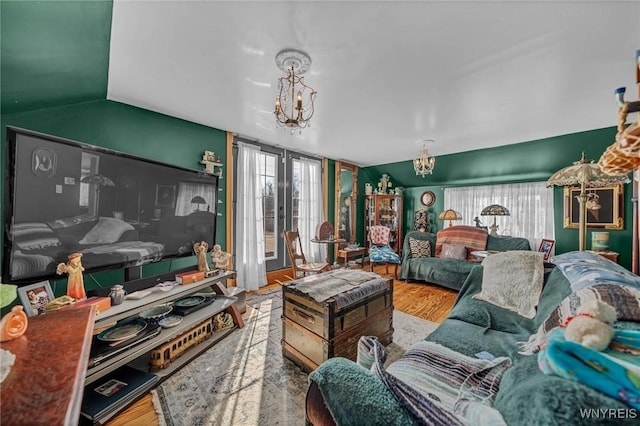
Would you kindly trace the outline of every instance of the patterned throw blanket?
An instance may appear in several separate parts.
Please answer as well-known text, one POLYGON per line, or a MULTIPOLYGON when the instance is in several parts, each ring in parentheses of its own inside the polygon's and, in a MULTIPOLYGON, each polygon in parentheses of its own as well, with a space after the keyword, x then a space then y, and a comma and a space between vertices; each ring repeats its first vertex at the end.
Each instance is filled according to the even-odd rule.
POLYGON ((340 269, 298 279, 288 284, 290 289, 294 290, 307 295, 317 302, 323 302, 333 297, 335 298, 337 307, 342 308, 380 290, 386 288, 386 281, 379 275, 375 273, 358 270, 340 269))
POLYGON ((498 390, 502 375, 511 365, 511 359, 504 357, 487 360, 470 358, 436 343, 423 341, 415 345, 400 359, 391 365, 388 370, 384 369, 385 352, 383 347, 375 337, 362 336, 358 345, 358 363, 374 372, 399 402, 422 425, 466 425, 470 424, 499 425, 505 424, 499 412, 491 407, 498 390))
POLYGON ((585 384, 611 397, 619 400, 635 408, 640 410, 640 331, 634 330, 616 330, 611 346, 602 352, 587 348, 578 343, 564 340, 564 329, 556 329, 548 336, 547 345, 538 353, 538 362, 541 369, 546 375, 555 375, 585 384))
POLYGON ((616 284, 597 284, 582 289, 567 296, 539 327, 536 333, 531 336, 528 341, 521 344, 523 355, 532 355, 538 351, 547 334, 567 321, 570 317, 575 316, 581 306, 587 302, 596 300, 604 302, 613 307, 616 311, 618 321, 640 322, 640 290, 633 287, 616 284))

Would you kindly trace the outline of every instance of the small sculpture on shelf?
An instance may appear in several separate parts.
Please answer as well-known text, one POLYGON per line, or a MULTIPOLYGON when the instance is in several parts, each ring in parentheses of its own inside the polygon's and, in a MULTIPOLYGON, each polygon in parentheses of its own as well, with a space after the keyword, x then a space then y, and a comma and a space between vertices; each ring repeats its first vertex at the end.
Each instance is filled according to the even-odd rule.
POLYGON ((194 243, 193 248, 194 252, 197 257, 198 271, 207 273, 211 270, 208 263, 206 255, 208 250, 208 243, 204 241, 194 243))
POLYGON ((84 271, 81 261, 82 253, 73 253, 68 256, 68 262, 58 264, 56 271, 57 275, 62 275, 64 273, 68 273, 67 295, 77 300, 85 299, 86 295, 84 287, 82 271, 84 271))
POLYGON ((201 161, 199 162, 205 166, 205 172, 211 174, 215 174, 221 177, 223 172, 220 170, 216 171, 215 168, 217 165, 218 167, 222 166, 220 156, 216 156, 214 152, 212 151, 205 150, 201 161))
POLYGON ((390 177, 387 173, 383 174, 379 181, 377 185, 378 186, 377 193, 378 194, 386 194, 388 191, 389 195, 394 193, 393 186, 392 182, 390 181, 390 177))
POLYGON ((224 330, 230 328, 234 326, 233 318, 230 314, 225 312, 221 312, 215 316, 214 321, 214 331, 219 331, 224 330))
POLYGON ((222 270, 227 270, 231 269, 231 254, 226 252, 222 252, 220 244, 215 244, 211 252, 212 260, 214 262, 215 268, 222 270))

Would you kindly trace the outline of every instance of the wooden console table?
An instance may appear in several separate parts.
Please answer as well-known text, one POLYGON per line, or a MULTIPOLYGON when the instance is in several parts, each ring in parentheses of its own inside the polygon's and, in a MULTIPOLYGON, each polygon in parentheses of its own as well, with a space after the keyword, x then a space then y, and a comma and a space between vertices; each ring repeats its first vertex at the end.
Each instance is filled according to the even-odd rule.
POLYGON ((2 343, 2 349, 10 351, 16 358, 9 374, 0 386, 0 398, 2 409, 0 423, 8 425, 44 424, 49 425, 74 425, 78 424, 91 343, 95 313, 95 307, 90 306, 85 308, 67 309, 34 317, 30 317, 26 333, 19 338, 2 343))

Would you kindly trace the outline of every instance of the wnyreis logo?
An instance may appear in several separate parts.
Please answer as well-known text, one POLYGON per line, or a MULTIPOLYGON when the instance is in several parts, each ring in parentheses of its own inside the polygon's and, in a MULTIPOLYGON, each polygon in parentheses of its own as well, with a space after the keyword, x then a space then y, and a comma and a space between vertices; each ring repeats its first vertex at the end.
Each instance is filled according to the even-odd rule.
POLYGON ((588 409, 580 409, 580 417, 584 419, 634 419, 638 418, 638 411, 633 408, 627 408, 617 409, 613 408, 605 409, 600 408, 588 409))

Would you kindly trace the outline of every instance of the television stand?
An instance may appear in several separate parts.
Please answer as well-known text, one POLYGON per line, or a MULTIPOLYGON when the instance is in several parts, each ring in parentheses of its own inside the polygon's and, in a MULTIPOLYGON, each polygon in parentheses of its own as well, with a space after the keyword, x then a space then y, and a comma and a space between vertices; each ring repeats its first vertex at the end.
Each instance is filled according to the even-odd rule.
MULTIPOLYGON (((238 301, 245 299, 241 289, 229 291, 226 288, 226 280, 236 275, 234 271, 219 271, 219 273, 192 284, 184 285, 177 285, 167 292, 158 290, 139 300, 125 299, 122 304, 112 306, 111 308, 95 316, 94 326, 96 330, 114 325, 118 321, 132 317, 153 306, 168 303, 191 294, 216 292, 216 298, 213 303, 185 316, 178 325, 170 328, 163 328, 159 334, 94 365, 86 370, 85 386, 99 386, 103 377, 125 365, 146 372, 150 372, 150 361, 153 350, 175 339, 218 314, 225 311, 231 314, 234 320, 234 327, 214 332, 210 337, 198 344, 190 347, 164 368, 152 372, 162 381, 190 361, 231 333, 235 329, 244 325, 239 310, 238 301)), ((131 400, 111 412, 106 417, 92 420, 102 423, 119 413, 135 400, 131 400)), ((159 277, 145 278, 155 283, 159 277)))

